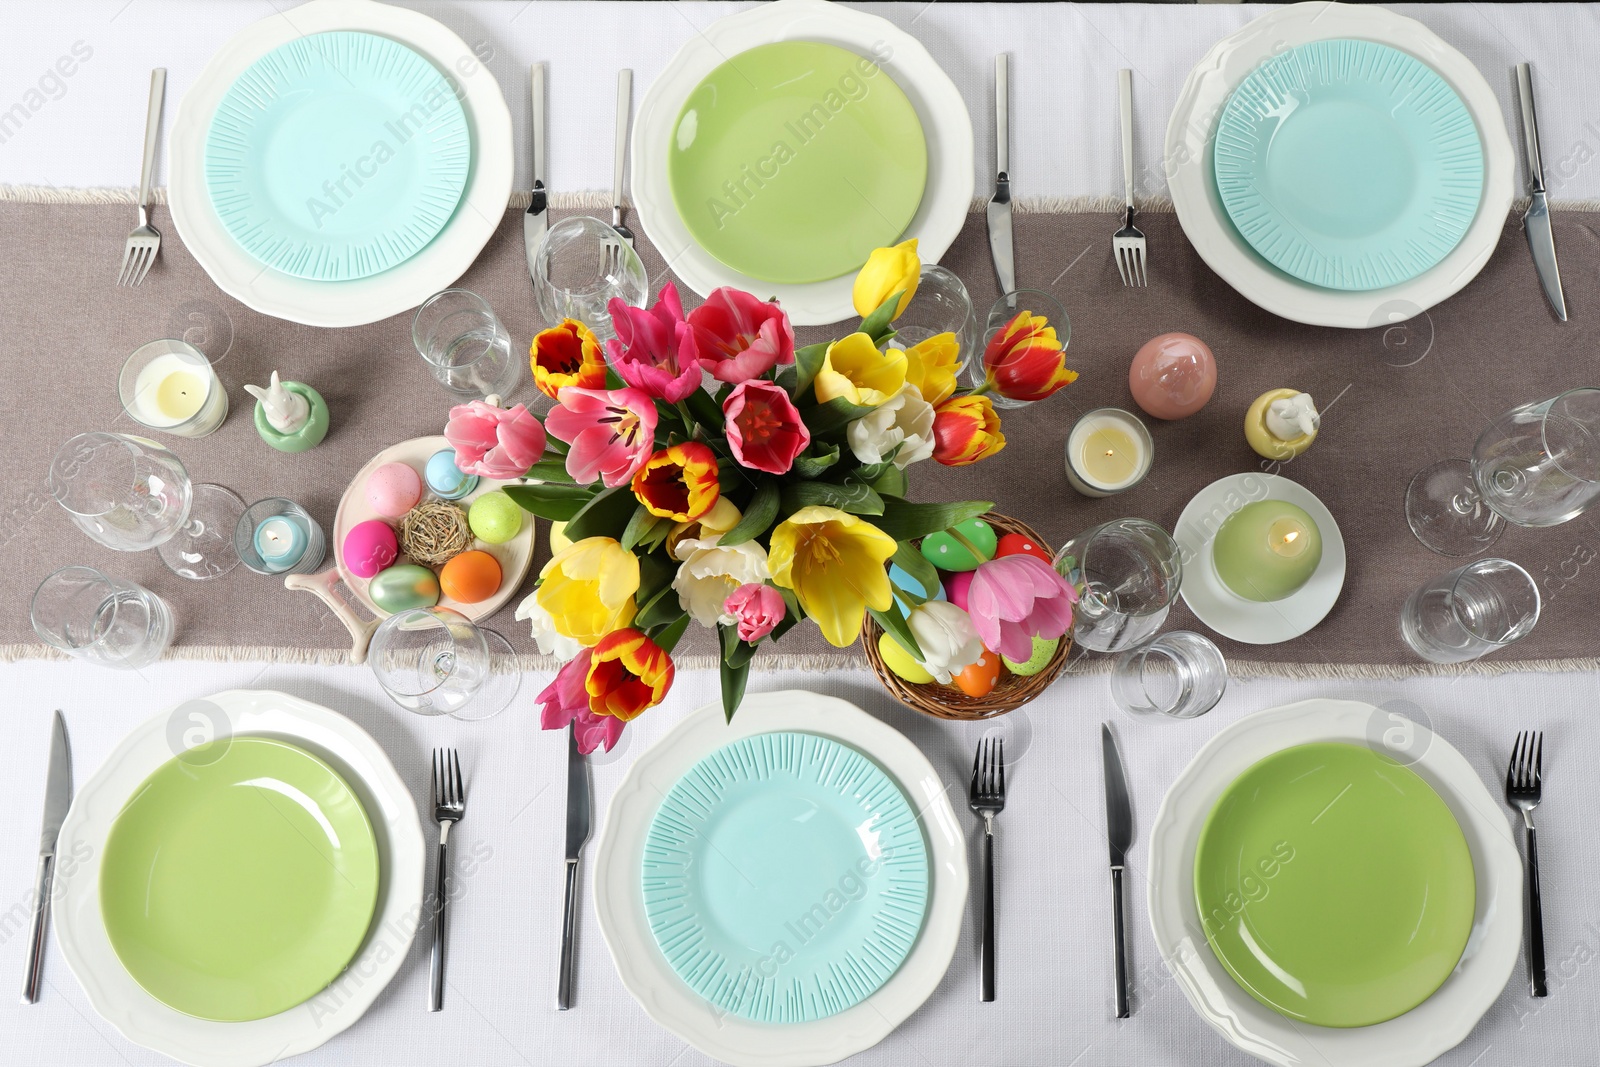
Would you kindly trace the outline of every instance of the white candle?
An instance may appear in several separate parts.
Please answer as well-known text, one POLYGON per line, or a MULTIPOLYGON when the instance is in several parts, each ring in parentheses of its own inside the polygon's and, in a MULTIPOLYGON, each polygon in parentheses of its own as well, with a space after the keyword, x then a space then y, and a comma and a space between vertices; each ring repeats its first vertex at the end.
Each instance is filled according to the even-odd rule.
POLYGON ((298 524, 289 516, 277 516, 262 522, 256 529, 254 540, 256 549, 266 570, 270 573, 279 573, 293 568, 303 556, 307 546, 307 537, 298 524))
POLYGON ((1081 494, 1093 497, 1104 497, 1125 491, 1143 480, 1153 461, 1153 442, 1144 424, 1129 412, 1114 408, 1101 408, 1088 412, 1073 426, 1067 441, 1065 463, 1069 483, 1081 494))
POLYGON ((205 436, 221 426, 229 410, 226 393, 205 355, 182 341, 160 340, 143 346, 132 355, 124 366, 121 383, 122 398, 126 412, 144 427, 187 437, 205 436))

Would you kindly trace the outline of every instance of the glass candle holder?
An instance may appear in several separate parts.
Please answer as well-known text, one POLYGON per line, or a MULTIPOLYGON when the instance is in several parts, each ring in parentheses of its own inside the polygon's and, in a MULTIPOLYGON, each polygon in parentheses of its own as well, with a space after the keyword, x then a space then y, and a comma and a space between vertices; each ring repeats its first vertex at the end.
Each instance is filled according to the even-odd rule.
POLYGON ((1540 615, 1541 599, 1536 582, 1523 568, 1505 559, 1488 558, 1479 560, 1434 579, 1415 591, 1402 609, 1400 625, 1403 638, 1418 656, 1433 663, 1456 663, 1474 660, 1524 637, 1534 629, 1540 615))
POLYGON ((66 566, 48 576, 34 593, 29 613, 35 633, 47 644, 73 657, 118 669, 139 669, 155 661, 170 643, 175 628, 170 608, 160 597, 137 584, 111 577, 88 566, 66 566))
POLYGON ((1154 452, 1153 439, 1142 421, 1131 413, 1121 409, 1107 407, 1092 410, 1080 418, 1069 433, 1065 453, 1065 467, 1069 483, 1078 493, 1091 497, 1106 497, 1126 491, 1141 483, 1152 465, 1154 452))
POLYGON ((465 289, 447 289, 427 299, 416 312, 412 326, 413 343, 443 389, 463 399, 481 399, 491 396, 509 397, 519 378, 521 361, 512 359, 509 334, 485 299, 465 289))
POLYGON ((250 570, 259 574, 278 575, 313 573, 323 562, 325 555, 325 538, 321 528, 303 507, 286 498, 269 498, 253 503, 245 511, 234 528, 234 545, 241 561, 250 570))
POLYGON ((227 394, 207 357, 198 349, 182 340, 160 339, 141 346, 124 362, 119 381, 119 393, 124 410, 136 423, 148 429, 183 437, 196 438, 206 436, 221 427, 230 409, 227 394))
POLYGON ((597 218, 573 215, 552 225, 534 257, 532 275, 536 304, 545 323, 552 326, 569 317, 583 323, 602 341, 616 337, 607 304, 617 297, 632 307, 643 307, 649 294, 649 278, 636 250, 612 227, 597 218))
POLYGON ((910 348, 942 333, 954 333, 959 347, 959 360, 954 372, 959 375, 976 355, 980 335, 970 296, 964 284, 954 273, 936 264, 925 264, 922 268, 917 290, 906 309, 891 325, 896 334, 890 344, 900 348, 910 348))
POLYGON ((1202 635, 1185 631, 1174 631, 1123 652, 1114 663, 1111 679, 1112 696, 1120 707, 1133 714, 1183 719, 1197 717, 1209 711, 1218 703, 1226 689, 1227 675, 1225 660, 1213 642, 1202 635))
MULTIPOLYGON (((1064 349, 1069 345, 1071 332, 1070 319, 1061 304, 1049 294, 1038 290, 1024 289, 1005 294, 991 306, 981 338, 982 345, 967 363, 968 378, 974 387, 982 386, 987 378, 987 371, 982 356, 982 348, 986 348, 990 340, 1023 311, 1046 318, 1064 349)), ((995 408, 1017 408, 1026 406, 1033 401, 1014 399, 1004 396, 996 388, 987 394, 995 408)))

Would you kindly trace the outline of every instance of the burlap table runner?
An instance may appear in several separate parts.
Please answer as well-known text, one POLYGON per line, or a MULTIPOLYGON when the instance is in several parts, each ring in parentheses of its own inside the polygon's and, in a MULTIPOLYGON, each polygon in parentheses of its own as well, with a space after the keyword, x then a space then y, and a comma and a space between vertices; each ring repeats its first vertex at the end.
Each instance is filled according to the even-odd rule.
MULTIPOLYGON (((1415 542, 1401 512, 1403 490, 1416 469, 1439 458, 1465 456, 1487 420, 1509 406, 1596 381, 1597 326, 1588 304, 1600 259, 1595 213, 1559 213, 1555 225, 1574 322, 1561 326, 1546 311, 1524 241, 1513 217, 1489 266, 1463 293, 1404 326, 1355 332, 1294 325, 1263 312, 1219 280, 1189 247, 1172 213, 1142 215, 1151 250, 1150 288, 1124 290, 1108 252, 1113 215, 1093 213, 1019 215, 1016 227, 1019 284, 1053 291, 1072 316, 1071 356, 1081 381, 1052 400, 1005 416, 1008 449, 982 465, 956 470, 925 462, 912 469, 913 496, 923 499, 987 498, 1056 542, 1096 522, 1131 514, 1171 527, 1191 495, 1219 476, 1261 468, 1240 431, 1244 408, 1267 387, 1290 386, 1311 392, 1327 415, 1319 442, 1282 472, 1314 490, 1338 520, 1350 555, 1344 591, 1329 617, 1306 636, 1271 647, 1219 642, 1236 674, 1391 675, 1423 670, 1397 634, 1399 608, 1413 587, 1454 565, 1415 542), (1221 383, 1209 406, 1188 421, 1152 424, 1157 458, 1149 479, 1123 496, 1089 501, 1067 487, 1062 464, 1065 435, 1077 413, 1106 404, 1130 407, 1128 361, 1143 341, 1169 329, 1195 332, 1217 352, 1221 383)), ((0 203, 1 438, 8 467, 0 500, 0 658, 48 655, 29 627, 28 603, 36 583, 57 566, 85 562, 139 582, 169 598, 179 619, 173 657, 338 662, 349 644, 341 625, 312 597, 240 568, 222 579, 196 583, 172 576, 153 552, 121 555, 99 547, 73 527, 43 487, 49 459, 65 438, 88 429, 134 430, 118 404, 115 377, 125 356, 142 342, 184 331, 232 332, 232 344, 217 366, 234 408, 222 430, 202 440, 167 439, 197 480, 228 484, 247 501, 278 494, 302 502, 328 529, 348 478, 376 451, 404 438, 441 431, 451 400, 433 381, 409 340, 409 315, 344 331, 304 327, 257 314, 220 293, 188 254, 164 208, 154 218, 165 237, 160 260, 141 287, 129 291, 112 285, 132 213, 126 206, 0 203), (324 445, 301 455, 278 454, 257 439, 243 383, 263 383, 272 369, 319 388, 331 406, 333 427, 324 445)), ((1559 529, 1509 531, 1494 551, 1526 566, 1541 582, 1545 613, 1531 637, 1470 670, 1592 668, 1600 651, 1596 556, 1600 529, 1586 516, 1559 529)), ((521 348, 538 326, 524 261, 519 211, 512 209, 477 263, 458 283, 488 297, 521 348)), ((982 215, 974 213, 944 261, 970 285, 981 315, 996 295, 982 215)), ((809 624, 788 636, 768 663, 821 667, 859 664, 859 649, 833 650, 809 624)), ((512 614, 519 597, 488 622, 532 658, 536 649, 512 614)), ((694 627, 678 658, 683 667, 710 667, 713 644, 694 627)), ((670 276, 660 255, 642 238, 639 246, 657 289, 670 276)), ((1180 604, 1168 626, 1198 627, 1180 604)), ((802 341, 824 339, 830 330, 804 330, 802 341)), ((526 375, 516 400, 535 395, 526 375)))

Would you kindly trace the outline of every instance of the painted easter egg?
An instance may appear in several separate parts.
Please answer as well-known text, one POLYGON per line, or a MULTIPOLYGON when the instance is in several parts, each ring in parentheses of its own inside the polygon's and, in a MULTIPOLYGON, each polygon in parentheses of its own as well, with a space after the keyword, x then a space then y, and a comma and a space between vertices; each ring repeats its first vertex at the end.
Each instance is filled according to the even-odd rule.
POLYGON ((444 565, 439 575, 439 585, 445 595, 461 603, 476 603, 486 600, 498 591, 502 580, 502 569, 495 557, 481 550, 472 550, 453 557, 444 565))
POLYGON ((998 682, 1000 669, 1000 657, 986 648, 981 657, 974 663, 970 665, 954 676, 953 681, 956 687, 968 696, 980 698, 989 694, 998 682))
POLYGON ((886 667, 897 676, 908 682, 915 684, 924 684, 934 681, 932 674, 888 633, 882 633, 879 638, 878 649, 886 667))
POLYGON ((394 530, 382 520, 374 519, 355 524, 347 534, 342 546, 342 559, 348 570, 357 577, 370 579, 394 562, 398 555, 398 543, 394 530))
POLYGON ((997 536, 993 528, 984 520, 975 518, 953 527, 982 554, 980 559, 971 550, 948 531, 937 532, 924 538, 920 549, 923 556, 940 569, 952 572, 971 571, 994 556, 997 545, 997 536))
POLYGON ((468 495, 476 489, 479 482, 479 476, 461 471, 456 462, 455 449, 445 449, 433 454, 427 462, 424 473, 428 488, 438 497, 445 500, 458 500, 468 495))
POLYGON ((420 501, 422 490, 422 481, 416 470, 406 463, 393 462, 380 465, 367 479, 366 494, 368 502, 378 514, 388 518, 400 518, 420 501))
POLYGON ((389 567, 377 574, 369 584, 368 593, 375 605, 384 610, 393 613, 437 604, 441 591, 440 582, 431 570, 416 564, 402 564, 389 567))
POLYGON ((1002 656, 1003 665, 1013 674, 1024 677, 1036 675, 1046 668, 1058 649, 1060 642, 1060 638, 1045 638, 1036 636, 1032 640, 1032 655, 1024 662, 1018 662, 1002 656))
POLYGON ((1050 553, 1028 536, 1018 533, 1008 533, 999 538, 996 551, 996 558, 1022 554, 1031 555, 1048 564, 1053 561, 1050 553))
POLYGON ((495 544, 503 543, 515 537, 521 529, 523 518, 522 509, 503 492, 496 491, 484 494, 473 501, 468 510, 469 524, 475 536, 486 543, 495 544))

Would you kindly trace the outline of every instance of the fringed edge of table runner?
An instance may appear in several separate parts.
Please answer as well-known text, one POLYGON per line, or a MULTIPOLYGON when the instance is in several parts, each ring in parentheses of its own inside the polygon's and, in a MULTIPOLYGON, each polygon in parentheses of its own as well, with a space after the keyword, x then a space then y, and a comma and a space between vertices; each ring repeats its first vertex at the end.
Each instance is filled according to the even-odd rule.
MULTIPOLYGON (((1419 677, 1496 676, 1517 673, 1600 672, 1600 657, 1536 660, 1481 660, 1466 664, 1318 664, 1239 660, 1228 662, 1229 677, 1242 681, 1269 679, 1308 680, 1400 680, 1419 677)), ((259 662, 280 665, 338 666, 351 664, 348 650, 325 648, 284 648, 268 646, 180 646, 166 651, 163 661, 220 663, 259 662)), ((867 663, 860 655, 804 654, 759 654, 752 660, 755 670, 793 670, 819 672, 842 669, 867 669, 867 663)), ((34 644, 0 645, 0 663, 70 659, 61 652, 34 644)), ((560 664, 552 657, 523 654, 496 658, 497 665, 514 667, 521 671, 554 671, 560 664)), ((676 668, 688 671, 718 670, 718 658, 711 654, 676 656, 676 668)), ((1098 675, 1111 671, 1113 657, 1099 657, 1069 665, 1067 674, 1098 675)))
MULTIPOLYGON (((137 205, 137 187, 63 188, 46 185, 0 185, 0 203, 110 205, 137 205)), ((1113 195, 1064 197, 1021 197, 1013 201, 1014 212, 1026 214, 1116 213, 1123 209, 1123 198, 1113 195)), ((611 206, 611 194, 601 191, 552 193, 548 203, 554 210, 608 210, 611 206)), ((1558 211, 1600 212, 1600 199, 1550 200, 1550 209, 1558 211)), ((1148 213, 1171 212, 1175 209, 1170 197, 1137 198, 1138 210, 1148 213)), ((508 211, 528 208, 531 194, 526 191, 514 191, 509 200, 508 211)), ((167 203, 167 189, 159 188, 152 191, 152 200, 160 205, 167 203)), ((986 198, 974 197, 969 211, 981 211, 987 202, 986 198)), ((1521 197, 1512 205, 1515 210, 1526 210, 1530 200, 1521 197)))

